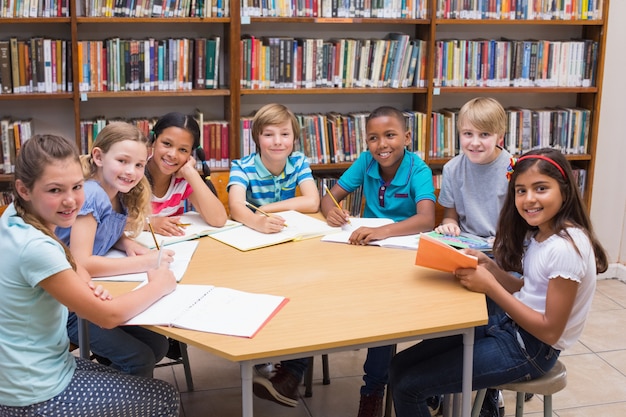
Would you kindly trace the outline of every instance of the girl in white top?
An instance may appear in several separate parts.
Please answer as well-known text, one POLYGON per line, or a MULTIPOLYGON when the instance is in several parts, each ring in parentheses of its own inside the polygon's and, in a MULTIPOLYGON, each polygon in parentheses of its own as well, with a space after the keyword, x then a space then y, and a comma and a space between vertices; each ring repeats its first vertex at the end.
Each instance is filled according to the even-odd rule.
MULTIPOLYGON (((559 151, 546 148, 529 152, 513 163, 508 191, 498 224, 494 246, 494 261, 479 251, 466 250, 479 259, 478 269, 459 269, 455 273, 461 284, 470 290, 486 294, 504 311, 489 317, 488 325, 476 328, 473 365, 473 389, 486 388, 512 382, 528 380, 542 376, 552 368, 562 350, 574 344, 580 336, 591 305, 597 273, 607 270, 607 256, 594 235, 569 164, 559 151), (513 276, 506 271, 522 273, 522 279, 513 276)), ((461 391, 463 345, 461 336, 424 341, 398 354, 392 362, 391 375, 395 408, 397 417, 431 416, 425 400, 431 396, 461 391)))
POLYGON ((68 309, 103 328, 112 328, 125 322, 174 289, 177 282, 165 262, 148 272, 148 285, 114 299, 102 287, 93 283, 85 269, 75 263, 70 250, 53 234, 56 226, 71 227, 84 201, 83 174, 75 146, 63 138, 49 135, 37 135, 25 142, 16 159, 14 189, 15 200, 0 217, 0 251, 3 255, 3 264, 0 270, 0 291, 3 300, 0 305, 0 414, 4 417, 31 415, 60 416, 178 416, 179 400, 176 389, 163 381, 122 374, 115 370, 74 356, 69 351, 69 341, 66 329, 68 309))

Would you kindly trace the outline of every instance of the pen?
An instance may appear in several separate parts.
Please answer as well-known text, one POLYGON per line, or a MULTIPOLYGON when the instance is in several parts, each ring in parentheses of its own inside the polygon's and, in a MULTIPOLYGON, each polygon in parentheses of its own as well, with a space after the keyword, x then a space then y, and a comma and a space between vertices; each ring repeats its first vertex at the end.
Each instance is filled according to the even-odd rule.
POLYGON ((155 246, 157 250, 160 250, 160 246, 159 245, 149 218, 148 216, 146 219, 152 236, 154 240, 155 246))
MULTIPOLYGON (((324 185, 326 192, 330 197, 336 206, 342 211, 343 211, 342 207, 339 204, 330 191, 328 187, 329 186, 324 185)), ((352 224, 351 223, 348 217, 347 222, 348 224, 352 224)))
MULTIPOLYGON (((270 214, 264 211, 252 204, 247 201, 245 202, 246 206, 247 206, 259 212, 267 217, 272 217, 270 214)), ((283 226, 288 227, 288 226, 285 222, 283 226)))

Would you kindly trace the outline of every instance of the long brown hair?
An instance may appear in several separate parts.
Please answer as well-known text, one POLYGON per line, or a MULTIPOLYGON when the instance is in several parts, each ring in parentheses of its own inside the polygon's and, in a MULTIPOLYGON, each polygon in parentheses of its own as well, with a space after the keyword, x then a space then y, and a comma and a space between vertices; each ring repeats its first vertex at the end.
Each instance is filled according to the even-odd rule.
POLYGON ((596 260, 596 268, 598 273, 606 271, 608 267, 608 260, 604 249, 595 236, 590 219, 587 214, 569 163, 565 157, 560 151, 550 148, 542 148, 525 153, 515 165, 509 184, 505 201, 500 214, 493 251, 495 259, 504 270, 522 272, 522 256, 524 252, 524 243, 528 236, 529 232, 534 232, 538 228, 529 225, 520 215, 515 205, 515 181, 518 176, 534 167, 542 174, 557 180, 563 199, 563 203, 552 223, 554 233, 567 239, 573 244, 578 253, 578 249, 567 231, 567 227, 575 227, 585 231, 592 245, 596 260))
POLYGON ((14 204, 17 214, 27 223, 61 244, 64 249, 66 258, 74 270, 76 270, 76 264, 69 248, 58 239, 54 233, 32 209, 32 205, 21 197, 15 190, 17 189, 15 182, 19 180, 27 189, 32 190, 35 184, 42 176, 46 167, 58 161, 71 160, 80 163, 77 147, 62 137, 51 135, 35 135, 26 141, 22 146, 16 158, 13 184, 14 204))

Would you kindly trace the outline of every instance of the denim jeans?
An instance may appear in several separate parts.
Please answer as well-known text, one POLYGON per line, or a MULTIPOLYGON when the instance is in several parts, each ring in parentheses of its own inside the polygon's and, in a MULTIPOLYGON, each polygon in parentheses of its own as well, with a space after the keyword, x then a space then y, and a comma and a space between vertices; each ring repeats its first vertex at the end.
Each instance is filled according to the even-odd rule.
MULTIPOLYGON (((393 358, 390 370, 390 382, 397 417, 429 417, 430 413, 425 399, 436 395, 461 392, 462 386, 463 340, 461 335, 435 339, 425 340, 399 353, 393 358)), ((554 349, 523 330, 505 314, 501 313, 489 317, 488 324, 475 329, 472 384, 474 390, 490 387, 505 383, 529 380, 543 375, 550 370, 558 358, 560 351, 554 349)))
POLYGON ((368 348, 366 359, 363 367, 364 371, 364 375, 363 378, 365 385, 361 387, 360 394, 363 395, 370 395, 374 394, 383 398, 385 390, 385 387, 388 381, 389 369, 393 352, 393 346, 391 345, 372 348, 368 348))
MULTIPOLYGON (((169 343, 166 337, 138 326, 122 326, 111 329, 104 329, 89 322, 89 332, 90 350, 95 354, 111 361, 111 366, 125 374, 152 377, 155 364, 163 358, 169 349, 169 343)), ((69 313, 67 325, 68 335, 72 343, 78 345, 78 319, 74 313, 69 313)))

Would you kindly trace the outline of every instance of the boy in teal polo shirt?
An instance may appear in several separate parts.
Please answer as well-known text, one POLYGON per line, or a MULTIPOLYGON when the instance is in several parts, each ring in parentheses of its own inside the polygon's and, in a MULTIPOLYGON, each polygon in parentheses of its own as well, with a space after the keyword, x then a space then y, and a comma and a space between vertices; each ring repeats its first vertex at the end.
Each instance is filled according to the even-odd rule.
MULTIPOLYGON (((350 238, 350 244, 365 245, 374 240, 378 240, 393 236, 407 235, 432 230, 435 222, 435 198, 431 169, 416 155, 405 149, 410 144, 411 132, 407 130, 404 115, 398 109, 384 106, 372 111, 366 122, 366 143, 368 148, 344 173, 330 191, 338 203, 361 185, 366 200, 363 217, 391 218, 395 223, 375 228, 361 227, 354 231, 350 238)), ((393 350, 392 346, 369 348, 364 366, 364 385, 361 389, 359 417, 380 417, 382 413, 382 400, 388 377, 388 370, 393 350)), ((334 226, 341 226, 348 222, 350 213, 338 207, 327 193, 321 200, 321 209, 329 225, 334 226)))

